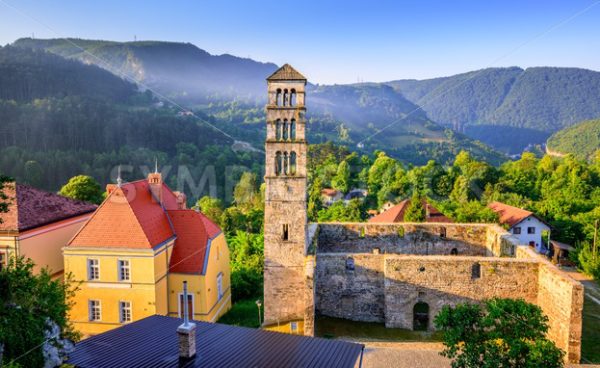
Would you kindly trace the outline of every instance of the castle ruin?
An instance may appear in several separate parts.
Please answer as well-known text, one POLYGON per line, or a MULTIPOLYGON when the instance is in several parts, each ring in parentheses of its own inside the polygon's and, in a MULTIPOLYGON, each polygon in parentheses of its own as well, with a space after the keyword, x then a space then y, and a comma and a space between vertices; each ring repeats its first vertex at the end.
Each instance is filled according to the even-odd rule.
POLYGON ((572 363, 580 361, 583 297, 583 286, 523 244, 502 228, 494 224, 417 223, 329 223, 307 224, 307 148, 305 122, 305 78, 287 63, 267 79, 268 86, 265 192, 265 249, 264 288, 265 324, 300 324, 305 335, 314 335, 315 316, 321 315, 359 321, 384 323, 386 327, 410 329, 433 329, 433 319, 443 306, 467 302, 477 302, 494 297, 520 298, 540 306, 549 319, 549 337, 566 353, 565 360, 572 363))

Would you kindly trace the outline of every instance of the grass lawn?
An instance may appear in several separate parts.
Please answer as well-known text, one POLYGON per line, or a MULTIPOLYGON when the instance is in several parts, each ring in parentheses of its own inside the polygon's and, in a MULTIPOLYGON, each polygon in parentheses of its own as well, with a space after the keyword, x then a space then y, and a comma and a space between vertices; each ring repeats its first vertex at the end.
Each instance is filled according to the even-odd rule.
MULTIPOLYGON (((231 311, 229 311, 218 320, 218 323, 255 328, 259 328, 258 309, 256 302, 257 298, 253 298, 251 299, 241 300, 232 305, 231 311)), ((263 314, 263 309, 261 306, 261 314, 263 314)), ((263 302, 262 297, 260 297, 261 302, 263 302)), ((260 319, 264 318, 262 315, 260 319)))

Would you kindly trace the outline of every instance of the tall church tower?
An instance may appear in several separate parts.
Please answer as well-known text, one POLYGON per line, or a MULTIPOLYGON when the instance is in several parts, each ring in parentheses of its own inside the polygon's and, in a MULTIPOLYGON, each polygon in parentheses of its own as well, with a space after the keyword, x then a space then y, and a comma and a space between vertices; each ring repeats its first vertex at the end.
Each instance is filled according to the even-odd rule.
POLYGON ((268 90, 268 102, 266 108, 267 135, 266 140, 265 178, 266 188, 265 196, 264 249, 265 262, 264 275, 264 310, 265 324, 304 319, 304 263, 307 245, 307 174, 306 170, 307 158, 307 145, 305 137, 305 94, 306 78, 287 63, 267 78, 268 90))

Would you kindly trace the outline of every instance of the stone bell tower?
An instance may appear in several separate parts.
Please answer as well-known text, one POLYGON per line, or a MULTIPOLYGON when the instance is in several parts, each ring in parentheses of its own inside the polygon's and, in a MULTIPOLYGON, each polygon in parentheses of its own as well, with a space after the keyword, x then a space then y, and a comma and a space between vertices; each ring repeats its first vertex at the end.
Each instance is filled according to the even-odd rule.
POLYGON ((268 90, 268 102, 266 108, 267 135, 266 140, 265 176, 266 190, 265 195, 264 250, 265 261, 264 272, 264 311, 266 324, 304 319, 304 262, 306 253, 307 225, 307 145, 305 137, 305 94, 306 78, 287 63, 267 78, 268 90))

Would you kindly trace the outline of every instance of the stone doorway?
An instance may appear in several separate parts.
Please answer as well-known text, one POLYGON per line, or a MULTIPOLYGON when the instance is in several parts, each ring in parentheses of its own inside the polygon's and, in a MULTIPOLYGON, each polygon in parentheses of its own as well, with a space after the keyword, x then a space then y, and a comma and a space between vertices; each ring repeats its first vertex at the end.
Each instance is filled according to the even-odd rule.
POLYGON ((413 311, 413 330, 418 331, 424 331, 428 330, 429 316, 429 305, 424 302, 419 302, 414 305, 413 311))

